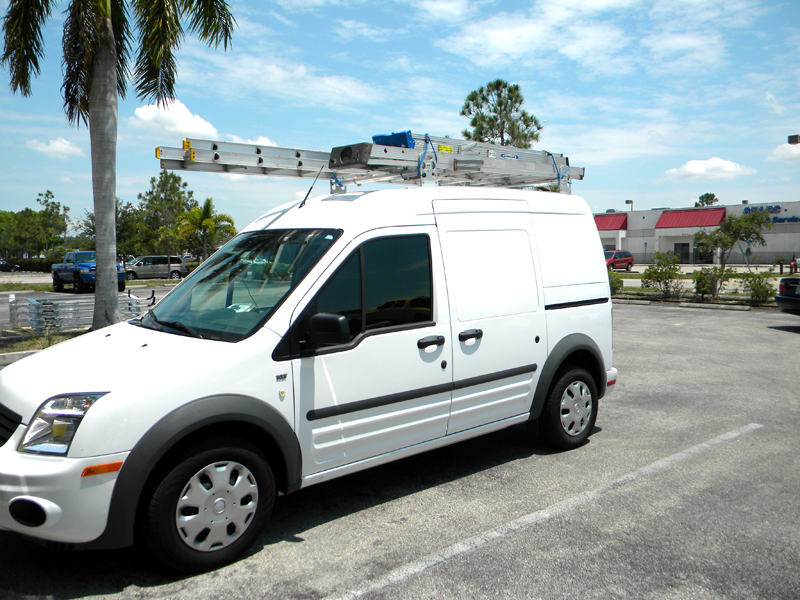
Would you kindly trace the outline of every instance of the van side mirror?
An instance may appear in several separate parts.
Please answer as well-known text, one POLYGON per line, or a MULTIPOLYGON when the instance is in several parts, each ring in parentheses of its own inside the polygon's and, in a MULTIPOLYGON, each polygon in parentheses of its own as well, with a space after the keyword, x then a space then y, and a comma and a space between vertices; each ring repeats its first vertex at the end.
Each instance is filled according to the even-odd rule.
POLYGON ((315 346, 334 345, 348 343, 350 340, 350 328, 346 317, 340 314, 324 313, 319 313, 314 315, 310 319, 308 341, 315 346))

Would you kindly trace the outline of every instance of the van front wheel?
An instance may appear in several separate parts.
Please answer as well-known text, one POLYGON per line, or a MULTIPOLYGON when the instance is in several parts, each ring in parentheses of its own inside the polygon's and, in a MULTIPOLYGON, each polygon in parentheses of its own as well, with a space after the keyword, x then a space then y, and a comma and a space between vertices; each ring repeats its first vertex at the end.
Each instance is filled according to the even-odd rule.
POLYGON ((271 512, 275 498, 274 476, 265 457, 258 448, 244 440, 225 436, 204 440, 189 446, 166 464, 159 472, 142 515, 141 530, 142 538, 156 556, 166 564, 181 571, 196 572, 218 568, 233 561, 250 548, 262 531, 271 512))
POLYGON ((586 370, 579 368, 568 368, 558 379, 547 400, 538 421, 538 429, 543 440, 552 446, 561 449, 572 449, 585 443, 594 427, 597 415, 598 401, 595 382, 586 370))

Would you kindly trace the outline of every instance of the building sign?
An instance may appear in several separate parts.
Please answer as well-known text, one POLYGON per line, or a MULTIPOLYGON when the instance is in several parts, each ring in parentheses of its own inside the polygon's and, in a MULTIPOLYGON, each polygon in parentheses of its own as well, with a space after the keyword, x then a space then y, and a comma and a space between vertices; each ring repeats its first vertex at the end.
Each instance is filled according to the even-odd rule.
MULTIPOLYGON (((768 206, 754 206, 752 207, 748 206, 744 208, 743 213, 745 214, 749 214, 757 212, 767 212, 773 214, 781 214, 781 205, 770 205, 768 206)), ((796 223, 800 222, 800 217, 795 216, 787 217, 783 217, 773 216, 772 223, 776 224, 781 223, 796 223)))

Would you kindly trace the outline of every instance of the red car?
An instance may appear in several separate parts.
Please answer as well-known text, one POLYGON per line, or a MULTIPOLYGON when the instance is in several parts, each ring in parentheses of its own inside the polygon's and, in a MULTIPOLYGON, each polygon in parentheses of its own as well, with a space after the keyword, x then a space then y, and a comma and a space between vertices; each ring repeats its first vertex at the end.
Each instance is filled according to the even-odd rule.
POLYGON ((624 269, 630 272, 634 264, 634 259, 630 252, 622 250, 616 250, 614 251, 604 251, 606 263, 608 269, 624 269))

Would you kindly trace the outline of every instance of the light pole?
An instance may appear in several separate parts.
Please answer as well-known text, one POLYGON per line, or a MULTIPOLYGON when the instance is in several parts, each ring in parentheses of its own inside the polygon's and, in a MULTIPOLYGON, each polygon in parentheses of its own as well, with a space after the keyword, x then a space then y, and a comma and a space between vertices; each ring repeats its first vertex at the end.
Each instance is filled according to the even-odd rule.
POLYGON ((628 199, 624 201, 626 205, 630 205, 631 207, 631 212, 633 209, 634 200, 628 199))

